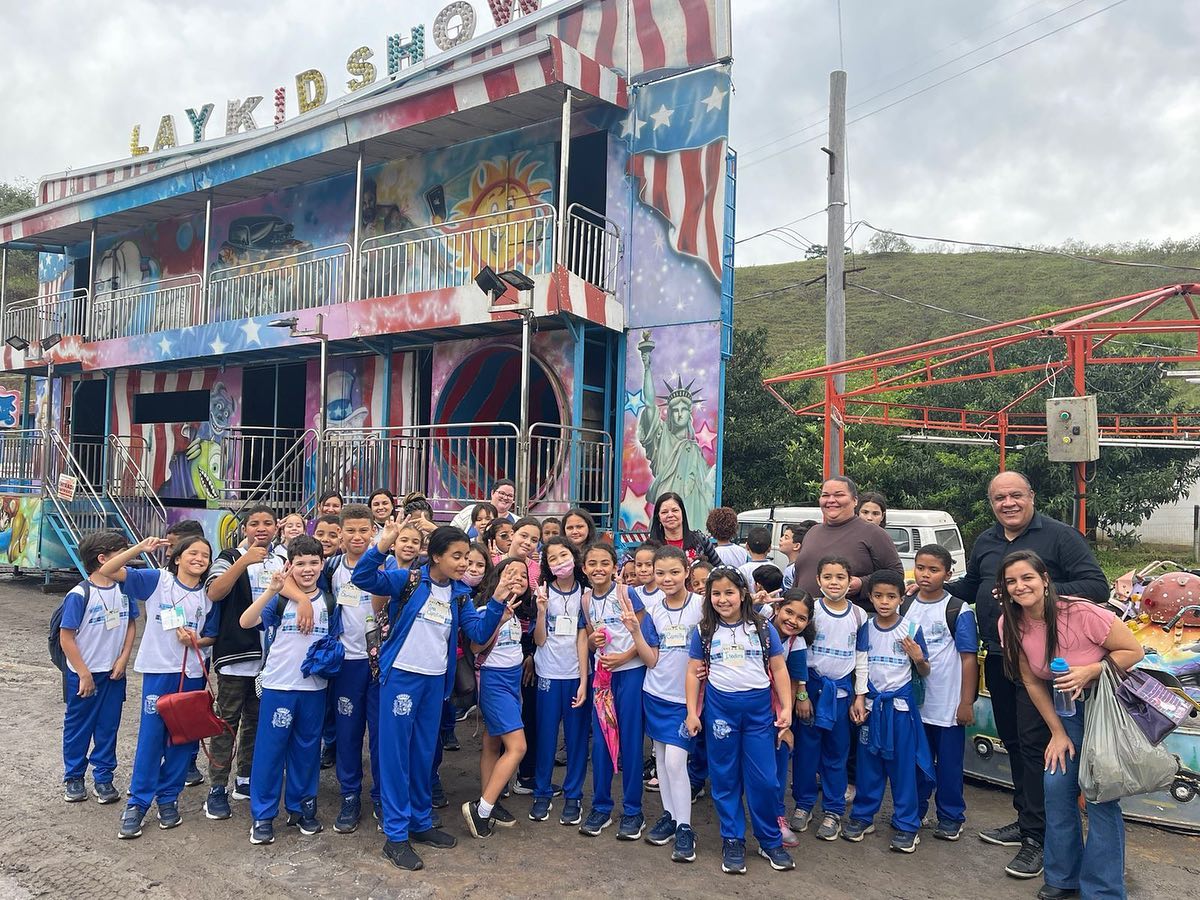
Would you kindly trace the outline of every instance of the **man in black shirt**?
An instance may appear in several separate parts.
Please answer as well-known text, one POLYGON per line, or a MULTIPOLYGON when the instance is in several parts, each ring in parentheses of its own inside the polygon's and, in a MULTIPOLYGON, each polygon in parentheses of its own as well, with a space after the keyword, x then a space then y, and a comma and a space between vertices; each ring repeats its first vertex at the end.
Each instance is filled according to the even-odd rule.
POLYGON ((1000 604, 994 593, 999 566, 1008 554, 1018 550, 1032 550, 1045 561, 1059 595, 1080 596, 1101 603, 1109 599, 1109 585, 1083 535, 1066 524, 1036 513, 1032 487, 1025 475, 1009 471, 996 476, 989 485, 989 500, 998 523, 976 539, 963 578, 945 586, 954 596, 974 604, 980 635, 987 651, 984 668, 998 734, 1009 754, 1018 822, 979 833, 982 839, 990 843, 1021 848, 1005 872, 1016 878, 1033 878, 1041 875, 1045 824, 1042 772, 1049 732, 1021 683, 1013 681, 1005 674, 998 630, 1000 604))

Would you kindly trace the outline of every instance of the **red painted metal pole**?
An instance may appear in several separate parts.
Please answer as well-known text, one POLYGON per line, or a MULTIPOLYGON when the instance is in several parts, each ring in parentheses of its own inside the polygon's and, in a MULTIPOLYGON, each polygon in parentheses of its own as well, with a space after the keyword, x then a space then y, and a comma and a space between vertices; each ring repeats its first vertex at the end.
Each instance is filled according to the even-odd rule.
MULTIPOLYGON (((1073 335, 1068 347, 1068 354, 1072 364, 1074 376, 1074 391, 1076 396, 1086 395, 1086 349, 1092 339, 1085 335, 1073 335)), ((1087 531, 1086 472, 1087 462, 1074 463, 1077 510, 1077 523, 1080 533, 1086 536, 1087 531)))
POLYGON ((832 375, 826 376, 825 383, 824 424, 823 457, 823 479, 828 479, 831 472, 831 457, 833 401, 834 388, 832 375))
POLYGON ((1006 446, 1008 431, 1008 418, 1007 413, 1002 412, 998 414, 998 422, 999 432, 998 436, 999 454, 999 472, 1006 472, 1006 446))

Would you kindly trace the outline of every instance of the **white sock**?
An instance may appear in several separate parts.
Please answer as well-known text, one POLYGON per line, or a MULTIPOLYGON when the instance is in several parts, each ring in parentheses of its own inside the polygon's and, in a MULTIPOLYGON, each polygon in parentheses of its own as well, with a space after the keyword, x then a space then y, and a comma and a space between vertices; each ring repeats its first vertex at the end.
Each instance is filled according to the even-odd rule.
POLYGON ((493 804, 489 803, 481 797, 478 802, 477 809, 478 814, 480 817, 485 819, 490 817, 494 808, 493 804))

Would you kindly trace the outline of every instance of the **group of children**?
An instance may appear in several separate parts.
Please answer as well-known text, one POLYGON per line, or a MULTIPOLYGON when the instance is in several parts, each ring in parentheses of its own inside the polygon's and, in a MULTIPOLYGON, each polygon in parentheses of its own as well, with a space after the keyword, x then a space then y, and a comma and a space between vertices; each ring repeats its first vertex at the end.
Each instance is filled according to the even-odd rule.
POLYGON ((917 552, 913 593, 894 572, 876 572, 863 586, 876 615, 849 602, 850 566, 836 556, 820 560, 820 597, 782 588, 782 573, 759 557, 714 566, 652 539, 637 547, 626 573, 585 510, 575 509, 550 525, 536 518, 497 517, 491 503, 476 504, 469 532, 435 524, 425 499, 380 491, 364 506, 326 494, 313 523, 256 505, 243 516, 243 544, 216 557, 198 528, 173 528, 168 541, 151 538, 131 547, 113 532, 88 535, 79 546, 88 576, 63 602, 61 642, 68 664, 63 743, 67 801, 87 800, 84 776, 90 760, 98 802, 115 803, 116 738, 140 605, 145 602, 145 625, 135 661, 143 685, 137 749, 118 837, 136 838, 152 805, 162 829, 181 824, 177 800, 195 760, 196 744, 173 745, 158 709, 160 697, 203 687, 211 667, 225 732, 211 740, 206 817, 229 820, 232 800, 249 800, 251 844, 271 844, 281 796, 288 823, 307 835, 322 831, 316 797, 322 758, 334 767, 342 802, 333 830, 352 833, 361 819, 364 737, 371 769, 370 797, 388 861, 410 871, 424 866, 416 847, 452 848, 437 811, 448 803, 437 773, 443 749, 454 749, 452 695, 474 692, 484 726, 478 796, 461 807, 474 838, 517 823, 502 802, 511 792, 532 794, 528 819, 545 822, 562 796, 558 822, 595 838, 614 823, 613 774, 623 772, 616 839, 671 846, 671 859, 687 864, 698 857, 691 810, 707 778, 720 825, 723 872, 746 871, 744 800, 760 855, 777 871, 795 868, 788 852, 820 811, 819 839, 860 841, 871 832, 887 783, 894 801, 892 849, 912 853, 931 797, 936 789, 936 837, 956 841, 965 820, 961 762, 977 681, 974 618, 942 588, 952 564, 944 548, 929 545, 917 552), (663 813, 648 829, 642 805, 646 785, 660 791, 663 813), (846 818, 847 761, 853 749, 857 757, 856 793, 846 818), (164 569, 135 565, 166 548, 164 569), (591 805, 585 816, 583 788, 591 756, 591 805), (566 754, 562 786, 552 783, 561 748, 566 754), (795 812, 784 811, 789 776, 795 812))

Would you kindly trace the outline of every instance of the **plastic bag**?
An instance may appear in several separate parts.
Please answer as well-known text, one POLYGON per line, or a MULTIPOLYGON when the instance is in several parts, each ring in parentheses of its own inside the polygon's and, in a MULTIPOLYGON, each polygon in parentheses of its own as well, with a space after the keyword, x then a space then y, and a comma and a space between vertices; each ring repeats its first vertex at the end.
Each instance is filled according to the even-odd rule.
POLYGON ((1086 799, 1092 802, 1105 802, 1129 796, 1160 791, 1171 785, 1180 767, 1179 759, 1162 747, 1154 747, 1116 697, 1118 678, 1110 662, 1105 659, 1100 677, 1085 706, 1085 725, 1082 746, 1080 750, 1079 786, 1086 799))

